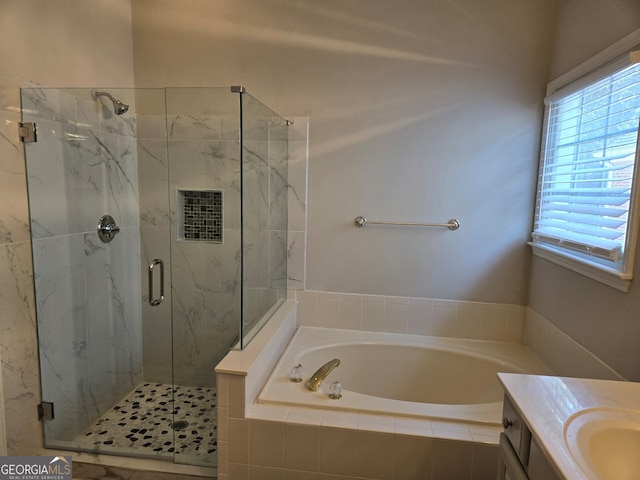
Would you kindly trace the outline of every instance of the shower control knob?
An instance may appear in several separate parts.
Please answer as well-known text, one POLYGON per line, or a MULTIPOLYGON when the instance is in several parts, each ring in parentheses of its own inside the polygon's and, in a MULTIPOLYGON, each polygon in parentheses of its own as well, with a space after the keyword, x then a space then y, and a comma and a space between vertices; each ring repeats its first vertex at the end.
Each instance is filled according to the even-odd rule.
POLYGON ((97 230, 98 236, 102 242, 107 243, 111 242, 120 229, 116 224, 114 218, 109 215, 105 215, 100 218, 98 223, 97 230))

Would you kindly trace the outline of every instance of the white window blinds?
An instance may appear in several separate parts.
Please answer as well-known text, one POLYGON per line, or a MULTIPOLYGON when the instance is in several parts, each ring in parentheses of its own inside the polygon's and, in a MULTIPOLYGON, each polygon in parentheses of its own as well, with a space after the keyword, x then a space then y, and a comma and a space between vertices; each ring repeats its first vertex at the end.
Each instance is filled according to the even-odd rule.
POLYGON ((533 242, 578 252, 601 259, 610 264, 620 263, 623 258, 628 231, 628 223, 637 154, 638 131, 640 114, 640 64, 635 64, 610 73, 587 85, 570 89, 568 93, 557 92, 547 99, 546 128, 538 186, 538 193, 533 242))

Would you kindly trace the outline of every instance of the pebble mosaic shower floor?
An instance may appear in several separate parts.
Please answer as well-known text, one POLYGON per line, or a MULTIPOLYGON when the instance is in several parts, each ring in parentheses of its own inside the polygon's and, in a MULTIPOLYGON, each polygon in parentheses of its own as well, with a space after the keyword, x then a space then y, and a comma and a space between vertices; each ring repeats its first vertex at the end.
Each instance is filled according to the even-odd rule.
POLYGON ((216 405, 217 401, 215 388, 173 386, 166 384, 144 383, 139 386, 78 436, 76 440, 80 446, 90 449, 111 450, 127 450, 133 454, 148 457, 164 457, 171 458, 176 455, 176 462, 205 465, 215 464, 217 445, 217 418, 216 405), (184 456, 181 460, 178 456, 184 456))

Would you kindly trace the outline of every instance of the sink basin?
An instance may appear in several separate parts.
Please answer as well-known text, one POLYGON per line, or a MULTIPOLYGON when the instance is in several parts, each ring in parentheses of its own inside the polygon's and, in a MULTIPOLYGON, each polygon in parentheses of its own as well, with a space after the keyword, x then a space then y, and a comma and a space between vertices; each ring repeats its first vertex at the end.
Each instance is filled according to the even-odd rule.
POLYGON ((636 410, 599 408, 582 411, 573 416, 565 425, 564 439, 568 450, 578 465, 587 475, 590 479, 605 480, 635 480, 640 478, 640 411, 636 410))

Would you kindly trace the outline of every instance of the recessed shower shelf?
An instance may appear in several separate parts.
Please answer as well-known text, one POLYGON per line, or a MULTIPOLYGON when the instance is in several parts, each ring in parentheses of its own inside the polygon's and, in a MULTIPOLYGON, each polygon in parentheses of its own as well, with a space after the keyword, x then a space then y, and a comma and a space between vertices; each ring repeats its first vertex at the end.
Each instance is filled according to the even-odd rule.
POLYGON ((178 230, 178 240, 189 241, 200 241, 216 243, 223 243, 223 228, 222 191, 216 190, 177 190, 178 230))

